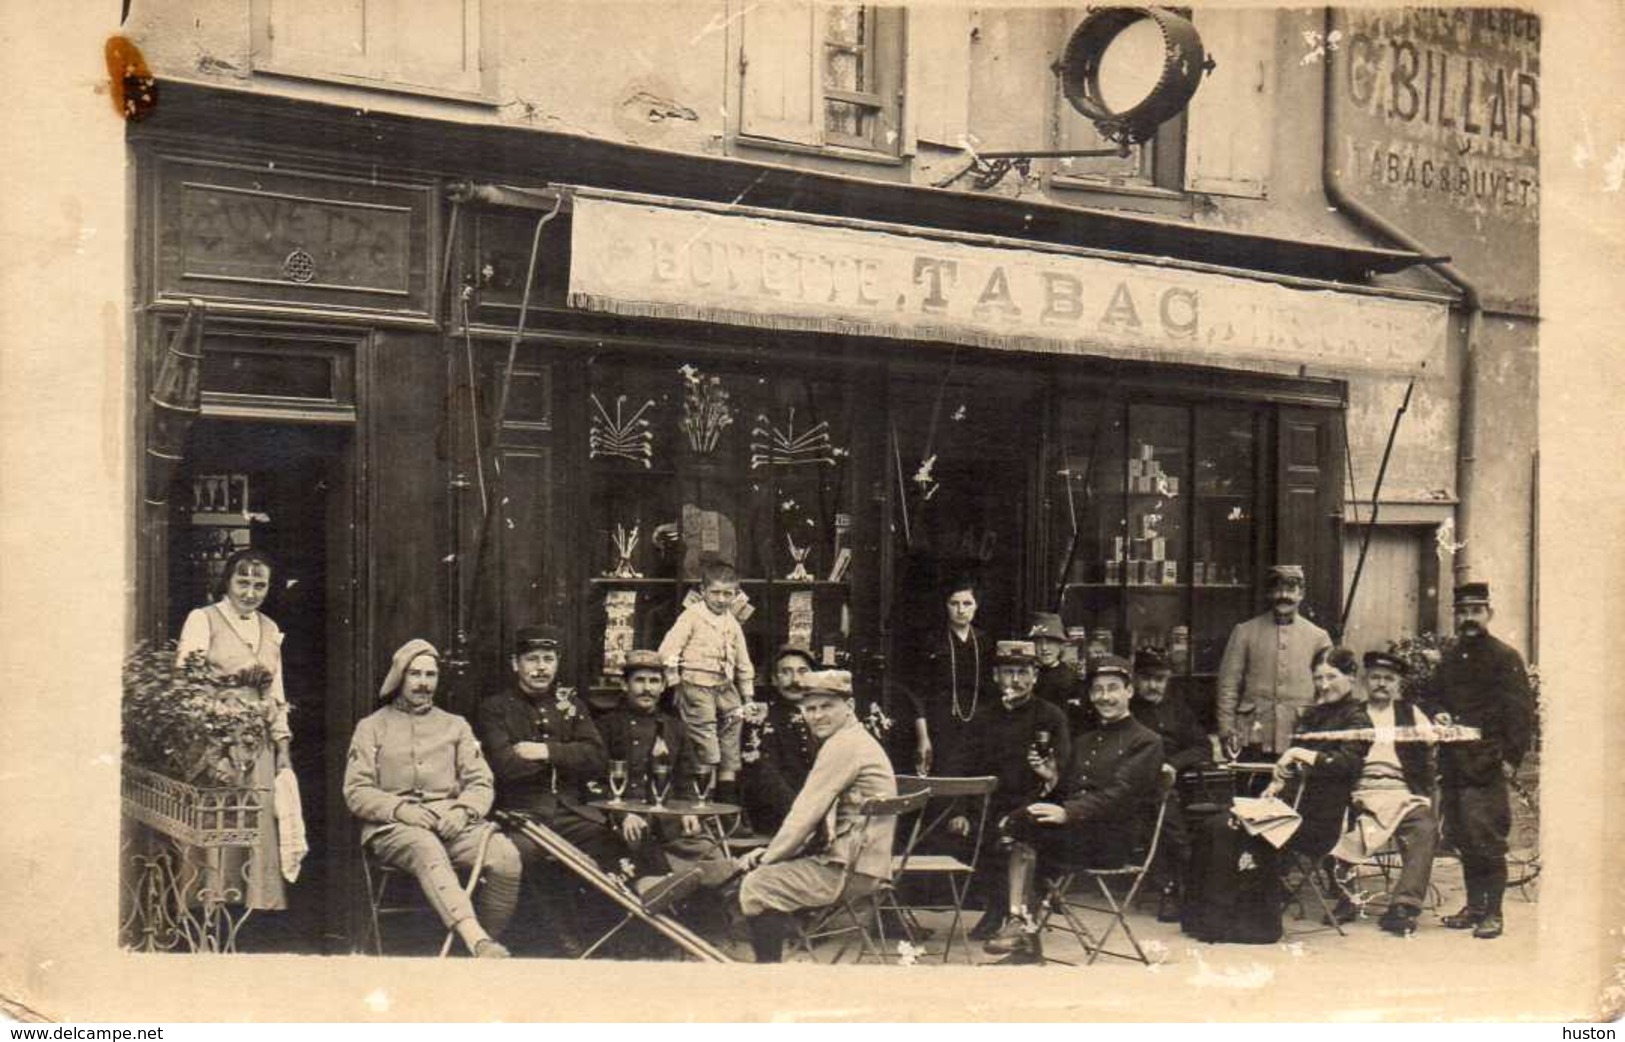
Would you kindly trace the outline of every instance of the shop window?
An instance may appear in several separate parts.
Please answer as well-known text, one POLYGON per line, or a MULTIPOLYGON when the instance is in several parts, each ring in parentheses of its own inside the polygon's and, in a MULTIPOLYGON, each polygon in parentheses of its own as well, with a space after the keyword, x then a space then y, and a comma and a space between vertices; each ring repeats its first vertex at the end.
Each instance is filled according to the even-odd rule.
POLYGON ((741 134, 748 138, 815 147, 843 148, 894 156, 900 149, 900 128, 903 12, 896 8, 865 4, 825 4, 793 1, 751 5, 743 14, 741 134))
POLYGON ((492 51, 497 35, 488 25, 490 0, 253 0, 254 63, 257 72, 332 80, 385 89, 450 95, 488 101, 495 91, 491 73, 497 67, 492 51))
POLYGON ((842 382, 698 363, 689 366, 618 363, 599 358, 588 371, 588 426, 582 437, 588 472, 587 525, 581 550, 587 569, 592 685, 609 692, 626 650, 655 647, 681 612, 707 558, 727 559, 737 567, 747 605, 741 619, 763 685, 769 684, 767 656, 787 641, 810 648, 826 665, 847 664, 851 628, 849 586, 854 568, 875 568, 875 561, 855 562, 851 534, 853 503, 848 463, 850 421, 842 382))

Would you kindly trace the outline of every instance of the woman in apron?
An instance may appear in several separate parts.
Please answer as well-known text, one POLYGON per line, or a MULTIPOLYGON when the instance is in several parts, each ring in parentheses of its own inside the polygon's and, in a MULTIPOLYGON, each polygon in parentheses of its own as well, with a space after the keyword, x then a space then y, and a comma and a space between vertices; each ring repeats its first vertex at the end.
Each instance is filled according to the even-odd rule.
POLYGON ((227 560, 222 578, 224 596, 212 605, 189 612, 177 645, 177 664, 202 651, 220 688, 218 697, 236 699, 259 710, 262 723, 257 733, 225 751, 238 784, 258 790, 262 808, 260 841, 255 849, 230 847, 211 852, 198 885, 219 891, 220 899, 252 909, 281 910, 287 907, 276 820, 272 805, 276 774, 289 766, 288 707, 283 685, 280 648, 283 636, 276 624, 258 610, 269 592, 273 565, 264 550, 240 550, 227 560))

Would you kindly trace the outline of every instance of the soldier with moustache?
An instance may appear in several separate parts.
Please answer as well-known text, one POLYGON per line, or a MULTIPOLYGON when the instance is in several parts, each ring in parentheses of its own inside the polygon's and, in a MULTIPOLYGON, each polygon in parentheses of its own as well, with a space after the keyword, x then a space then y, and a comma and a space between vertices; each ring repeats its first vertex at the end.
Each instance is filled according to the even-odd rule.
POLYGON ((810 772, 817 749, 799 708, 806 679, 818 667, 808 650, 789 645, 781 647, 774 658, 772 677, 776 696, 766 702, 765 710, 757 720, 746 719, 742 748, 741 799, 753 829, 761 835, 771 835, 778 829, 810 772))
MULTIPOLYGON (((1165 653, 1157 647, 1143 647, 1135 652, 1133 663, 1134 679, 1131 715, 1162 739, 1164 761, 1176 774, 1211 764, 1211 745, 1184 698, 1167 696, 1172 670, 1165 653)), ((1176 800, 1167 815, 1154 873, 1161 885, 1157 917, 1160 922, 1178 922, 1180 918, 1180 898, 1190 853, 1190 830, 1183 805, 1176 800)))
POLYGON ((1488 583, 1470 581, 1455 588, 1454 607, 1457 641, 1445 653, 1425 687, 1420 701, 1438 724, 1477 727, 1483 735, 1479 741, 1444 743, 1440 745, 1441 805, 1445 838, 1460 854, 1466 892, 1465 907, 1442 921, 1450 929, 1472 929, 1474 938, 1493 939, 1504 933, 1502 901, 1507 881, 1506 852, 1512 822, 1508 784, 1529 749, 1532 737, 1533 697, 1524 663, 1517 651, 1488 633, 1493 616, 1488 583))
POLYGON ((1277 564, 1267 570, 1266 587, 1272 609, 1234 627, 1222 656, 1219 673, 1217 711, 1218 733, 1226 748, 1247 760, 1272 759, 1289 746, 1299 713, 1314 703, 1311 669, 1316 655, 1333 644, 1328 633, 1300 615, 1299 608, 1304 596, 1305 578, 1301 565, 1277 564))

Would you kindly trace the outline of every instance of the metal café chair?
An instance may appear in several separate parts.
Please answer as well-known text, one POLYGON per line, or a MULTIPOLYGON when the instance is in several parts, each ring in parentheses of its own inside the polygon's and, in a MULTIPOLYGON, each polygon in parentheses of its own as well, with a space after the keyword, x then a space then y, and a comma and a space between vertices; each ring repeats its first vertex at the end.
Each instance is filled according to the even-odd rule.
MULTIPOLYGON (((1039 930, 1065 930, 1073 935, 1088 954, 1086 965, 1092 965, 1102 954, 1150 965, 1151 961, 1130 926, 1128 915, 1155 862, 1174 792, 1174 776, 1165 770, 1159 777, 1157 810, 1149 840, 1141 858, 1133 863, 1112 867, 1061 866, 1055 873, 1044 878, 1038 918, 1039 930), (1104 905, 1074 899, 1069 892, 1080 878, 1093 881, 1104 905), (1109 916, 1109 924, 1097 938, 1078 915, 1080 910, 1109 916), (1120 927, 1133 953, 1107 949, 1106 944, 1120 927), (1128 887, 1120 900, 1112 891, 1113 884, 1128 887), (1062 918, 1062 925, 1052 922, 1056 914, 1062 918)), ((1070 965, 1064 960, 1046 957, 1046 961, 1070 965)))
POLYGON ((972 962, 971 945, 964 919, 964 902, 982 851, 992 794, 998 786, 996 776, 942 777, 899 775, 897 781, 899 792, 925 791, 935 809, 921 814, 901 853, 893 856, 893 887, 885 906, 913 928, 918 928, 917 912, 953 912, 942 956, 944 964, 949 960, 956 935, 963 943, 966 962, 972 962), (947 821, 962 814, 973 822, 968 861, 950 853, 920 853, 921 846, 934 836, 945 834, 947 821), (939 879, 946 881, 951 899, 949 904, 903 902, 898 896, 912 879, 926 886, 939 879))
MULTIPOLYGON (((824 908, 813 910, 805 921, 798 921, 795 943, 810 958, 814 958, 814 945, 820 940, 857 935, 859 948, 855 961, 860 963, 867 955, 886 963, 888 941, 881 909, 892 893, 892 882, 857 876, 854 867, 870 837, 869 826, 875 818, 912 816, 923 810, 930 797, 929 791, 923 789, 892 797, 871 797, 861 804, 861 843, 843 866, 840 891, 835 902, 824 908)), ((830 962, 838 962, 852 944, 844 939, 830 962)), ((905 918, 900 921, 906 940, 912 943, 915 938, 905 918)))
MULTIPOLYGON (((367 933, 374 955, 385 955, 380 923, 382 918, 422 912, 427 907, 416 879, 410 871, 380 862, 363 841, 360 860, 367 897, 368 909, 367 933), (396 902, 390 896, 398 889, 405 889, 409 893, 396 902), (397 878, 402 882, 395 886, 397 878)), ((487 823, 482 826, 482 833, 474 862, 470 867, 463 883, 464 892, 472 895, 483 875, 489 845, 497 830, 495 824, 487 823)), ((447 928, 438 953, 443 958, 448 955, 455 939, 455 931, 447 928)))
MULTIPOLYGON (((1321 910, 1320 925, 1311 925, 1283 932, 1288 935, 1304 935, 1330 928, 1340 936, 1347 936, 1334 911, 1334 904, 1321 880, 1322 863, 1328 863, 1329 851, 1305 851, 1289 842, 1280 850, 1276 865, 1281 890, 1283 914, 1287 907, 1296 906, 1299 921, 1309 917, 1304 891, 1309 890, 1321 910)), ((1298 810, 1309 785, 1307 776, 1299 774, 1292 804, 1294 811, 1298 810)), ((1339 835, 1347 826, 1347 813, 1345 809, 1343 827, 1339 829, 1339 835)))

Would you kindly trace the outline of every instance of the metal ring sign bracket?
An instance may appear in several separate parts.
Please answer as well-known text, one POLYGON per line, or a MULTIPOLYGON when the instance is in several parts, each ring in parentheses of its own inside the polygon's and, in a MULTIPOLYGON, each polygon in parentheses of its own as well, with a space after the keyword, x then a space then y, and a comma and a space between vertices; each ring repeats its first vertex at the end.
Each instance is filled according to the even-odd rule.
POLYGON ((1216 65, 1206 54, 1199 35, 1191 21, 1160 7, 1111 7, 1097 9, 1085 17, 1070 37, 1056 69, 1061 78, 1063 92, 1072 107, 1094 123, 1103 136, 1125 147, 1147 141, 1160 125, 1184 109, 1199 86, 1204 71, 1211 71, 1216 65), (1115 111, 1107 105, 1101 86, 1101 69, 1104 56, 1121 34, 1141 21, 1148 21, 1160 32, 1163 45, 1163 62, 1159 78, 1149 93, 1124 111, 1115 111))

